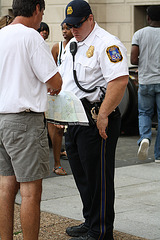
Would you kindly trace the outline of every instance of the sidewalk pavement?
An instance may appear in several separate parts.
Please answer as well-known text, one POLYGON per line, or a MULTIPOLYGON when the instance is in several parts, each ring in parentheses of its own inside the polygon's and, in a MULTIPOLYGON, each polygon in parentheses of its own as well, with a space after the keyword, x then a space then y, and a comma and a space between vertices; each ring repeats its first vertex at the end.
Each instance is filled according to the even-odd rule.
MULTIPOLYGON (((160 164, 154 163, 153 151, 155 136, 153 136, 152 146, 150 148, 150 152, 148 160, 142 164, 137 159, 136 153, 138 148, 136 145, 136 141, 137 137, 120 137, 117 148, 116 158, 115 183, 116 196, 115 207, 115 230, 125 233, 151 240, 160 240, 160 164)), ((41 206, 41 210, 49 213, 53 213, 61 216, 83 221, 82 211, 82 205, 79 194, 74 182, 72 174, 64 176, 53 177, 51 173, 51 177, 44 179, 43 184, 43 190, 41 206)), ((17 204, 21 202, 21 198, 18 193, 16 200, 17 204)), ((64 160, 67 163, 68 165, 68 161, 64 160)))

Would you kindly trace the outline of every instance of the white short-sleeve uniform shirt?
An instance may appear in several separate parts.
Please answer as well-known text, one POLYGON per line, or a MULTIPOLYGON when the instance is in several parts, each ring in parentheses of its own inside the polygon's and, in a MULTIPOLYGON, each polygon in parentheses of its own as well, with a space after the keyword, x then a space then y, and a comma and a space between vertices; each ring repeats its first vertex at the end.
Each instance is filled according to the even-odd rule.
POLYGON ((21 24, 15 24, 13 25, 9 25, 5 27, 0 30, 0 113, 16 113, 24 111, 28 109, 35 112, 43 112, 47 110, 47 88, 45 83, 53 76, 58 72, 58 69, 53 58, 50 50, 48 46, 40 35, 36 30, 27 27, 21 24))
POLYGON ((121 76, 128 75, 127 53, 126 49, 119 39, 98 26, 96 22, 93 30, 86 39, 82 42, 78 42, 73 37, 66 47, 66 52, 62 58, 62 63, 59 69, 62 76, 63 81, 62 90, 71 91, 80 99, 85 97, 92 102, 100 100, 101 91, 99 87, 107 87, 107 83, 121 76), (88 89, 92 88, 97 87, 96 91, 92 93, 86 93, 79 89, 76 84, 74 80, 73 73, 73 60, 72 56, 70 52, 70 43, 73 41, 77 42, 78 49, 75 57, 74 69, 76 70, 77 77, 80 84, 83 88, 88 89))

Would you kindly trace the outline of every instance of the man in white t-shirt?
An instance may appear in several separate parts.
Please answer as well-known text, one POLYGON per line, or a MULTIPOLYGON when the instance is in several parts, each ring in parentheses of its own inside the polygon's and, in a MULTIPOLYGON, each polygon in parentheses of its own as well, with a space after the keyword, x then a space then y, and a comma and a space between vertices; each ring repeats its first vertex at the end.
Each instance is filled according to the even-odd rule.
POLYGON ((160 49, 159 51, 160 43, 160 5, 154 5, 147 8, 147 17, 149 26, 143 28, 134 33, 132 41, 131 58, 131 63, 138 66, 138 77, 139 81, 138 100, 139 122, 139 130, 140 138, 138 141, 139 148, 138 151, 138 155, 139 159, 143 160, 147 159, 149 146, 151 144, 152 132, 152 118, 154 114, 155 104, 156 102, 157 107, 158 127, 154 153, 155 157, 155 162, 160 162, 160 100, 160 49))
POLYGON ((13 239, 14 200, 19 186, 22 199, 21 208, 21 222, 23 234, 23 239, 38 240, 39 229, 40 225, 40 205, 42 189, 42 179, 49 174, 49 151, 46 124, 45 125, 44 113, 47 109, 47 91, 53 94, 57 94, 61 91, 62 80, 54 60, 50 51, 44 40, 37 31, 40 25, 45 7, 45 0, 13 0, 12 8, 15 18, 11 24, 5 27, 0 30, 0 239, 13 239))

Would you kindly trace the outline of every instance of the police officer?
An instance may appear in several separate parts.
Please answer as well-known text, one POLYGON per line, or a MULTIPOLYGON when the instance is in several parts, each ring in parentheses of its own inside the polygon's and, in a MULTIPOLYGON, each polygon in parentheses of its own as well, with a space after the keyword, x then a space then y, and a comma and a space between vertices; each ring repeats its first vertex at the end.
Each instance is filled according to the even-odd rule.
POLYGON ((120 114, 117 107, 123 97, 126 86, 128 82, 128 71, 126 50, 122 43, 117 38, 98 26, 94 19, 91 8, 87 2, 83 0, 73 0, 67 5, 65 22, 70 29, 74 37, 66 47, 66 53, 63 57, 60 70, 63 80, 62 90, 72 91, 82 102, 90 121, 89 126, 69 126, 65 138, 67 154, 76 184, 80 194, 83 205, 83 214, 85 222, 78 226, 68 227, 65 232, 76 240, 96 240, 100 239, 113 240, 114 204, 114 178, 115 156, 116 145, 120 130, 120 114), (102 99, 104 99, 101 105, 102 99))

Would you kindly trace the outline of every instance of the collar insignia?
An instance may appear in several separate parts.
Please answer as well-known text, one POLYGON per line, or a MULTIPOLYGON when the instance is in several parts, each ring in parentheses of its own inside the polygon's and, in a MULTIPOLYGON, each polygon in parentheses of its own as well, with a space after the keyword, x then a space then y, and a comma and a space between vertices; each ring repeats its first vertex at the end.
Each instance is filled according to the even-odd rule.
POLYGON ((93 56, 94 52, 94 46, 91 45, 87 51, 86 54, 88 58, 91 58, 93 56))
POLYGON ((114 45, 109 47, 108 47, 106 51, 107 54, 111 62, 115 63, 119 62, 123 60, 123 57, 120 50, 118 46, 114 45))
POLYGON ((67 10, 67 15, 71 15, 73 12, 73 10, 71 6, 69 6, 67 10))

